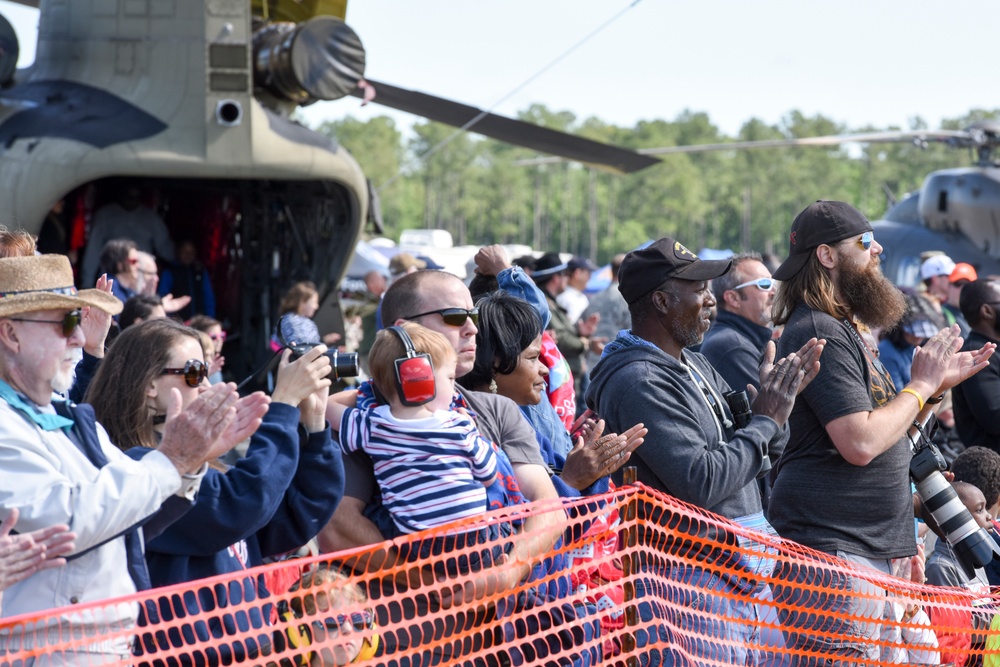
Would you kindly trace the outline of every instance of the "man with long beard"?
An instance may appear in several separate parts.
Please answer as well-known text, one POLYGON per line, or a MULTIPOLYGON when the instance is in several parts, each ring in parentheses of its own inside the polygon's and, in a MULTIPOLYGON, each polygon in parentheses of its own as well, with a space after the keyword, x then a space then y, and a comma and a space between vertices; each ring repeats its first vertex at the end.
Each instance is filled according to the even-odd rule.
MULTIPOLYGON (((890 329, 904 316, 905 297, 880 272, 881 249, 865 216, 845 202, 819 201, 804 209, 792 223, 789 256, 774 274, 780 282, 774 304, 774 324, 786 326, 778 346, 779 356, 795 350, 812 337, 826 339, 820 373, 800 395, 789 418, 790 438, 778 463, 767 515, 780 536, 888 574, 893 559, 908 558, 917 552, 913 524, 913 505, 908 472, 911 455, 907 431, 915 420, 923 420, 944 391, 986 367, 996 346, 988 343, 978 350, 958 353, 962 343, 957 325, 941 330, 914 353, 910 384, 896 388, 879 359, 871 328, 890 329)), ((890 606, 877 599, 885 594, 868 581, 817 568, 802 569, 789 562, 778 577, 795 585, 775 587, 789 646, 809 653, 796 658, 806 664, 880 660, 881 622, 890 606), (818 589, 804 591, 802 584, 814 584, 818 589)))

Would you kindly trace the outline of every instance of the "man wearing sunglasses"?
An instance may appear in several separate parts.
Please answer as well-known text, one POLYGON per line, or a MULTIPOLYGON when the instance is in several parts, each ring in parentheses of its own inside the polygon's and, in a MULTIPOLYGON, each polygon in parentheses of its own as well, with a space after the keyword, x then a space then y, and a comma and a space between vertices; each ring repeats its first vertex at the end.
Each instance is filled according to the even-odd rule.
MULTIPOLYGON (((785 326, 777 351, 784 355, 814 336, 827 340, 819 374, 799 396, 789 419, 790 438, 776 467, 767 516, 782 537, 888 574, 893 559, 910 557, 917 552, 913 523, 914 510, 909 474, 911 451, 907 431, 916 420, 924 421, 943 392, 986 367, 996 345, 987 342, 979 350, 957 353, 960 342, 958 326, 942 329, 914 352, 909 384, 895 388, 879 357, 871 329, 891 329, 907 311, 904 295, 881 274, 881 248, 865 215, 845 202, 819 201, 805 208, 793 221, 789 236, 789 255, 773 275, 780 281, 774 303, 775 324, 785 326)), ((853 578, 820 568, 827 580, 810 581, 797 571, 794 586, 774 588, 777 601, 799 605, 799 611, 778 607, 786 624, 805 618, 823 633, 814 635, 800 629, 787 634, 791 649, 808 648, 814 657, 809 664, 839 664, 886 659, 879 646, 881 617, 892 607, 877 599, 886 593, 866 579, 853 578), (803 584, 852 591, 861 595, 825 595, 817 605, 836 612, 816 627, 815 616, 801 609, 803 584)), ((793 574, 779 567, 778 578, 793 574)))
MULTIPOLYGON (((553 477, 540 452, 534 431, 512 400, 495 394, 468 391, 459 388, 454 407, 469 410, 484 437, 500 446, 504 454, 499 481, 487 490, 491 506, 506 506, 558 498, 560 493, 573 494, 570 485, 561 478, 553 477)), ((444 335, 457 353, 456 377, 469 374, 475 362, 478 314, 468 289, 458 277, 442 271, 426 270, 405 275, 393 283, 382 298, 382 311, 384 323, 415 322, 444 335)), ((345 494, 332 519, 319 536, 320 549, 329 552, 379 543, 396 534, 389 513, 375 501, 376 485, 370 462, 364 454, 345 456, 345 494)), ((550 572, 532 575, 544 577, 565 576, 566 572, 556 572, 566 564, 563 556, 552 552, 565 527, 565 515, 559 512, 540 512, 527 517, 523 532, 539 537, 530 543, 515 541, 516 561, 523 564, 517 574, 522 581, 532 572, 531 561, 545 555, 552 556, 534 569, 549 566, 550 572)), ((572 606, 563 605, 565 623, 572 621, 575 613, 572 606)), ((361 407, 367 407, 370 397, 347 396, 361 407)), ((392 642, 405 643, 409 638, 401 636, 386 637, 388 651, 392 642)), ((449 664, 450 655, 438 656, 442 664, 449 664)), ((413 642, 430 641, 436 637, 413 638, 413 642)), ((502 273, 498 278, 502 285, 510 277, 502 273)), ((369 570, 382 564, 377 561, 368 563, 369 570)), ((330 400, 344 400, 344 396, 333 396, 330 400)), ((511 587, 518 582, 509 581, 503 587, 511 587)), ((552 585, 546 589, 554 592, 559 586, 552 585)), ((422 596, 421 605, 427 605, 426 596, 422 596)), ((570 479, 565 469, 562 477, 570 479)))
POLYGON ((717 317, 704 339, 700 351, 734 390, 741 391, 749 385, 759 388, 759 366, 765 349, 772 336, 771 311, 775 290, 775 282, 757 252, 734 255, 732 269, 712 281, 712 291, 717 304, 717 317))
MULTIPOLYGON (((5 590, 2 613, 8 616, 133 594, 151 586, 141 545, 191 507, 207 463, 250 435, 260 424, 269 400, 262 394, 240 399, 233 385, 218 385, 208 390, 185 411, 172 411, 160 448, 139 461, 131 460, 109 441, 105 431, 95 423, 92 407, 55 400, 53 394, 68 391, 79 351, 85 342, 81 324, 82 309, 96 308, 112 316, 122 310, 121 302, 106 291, 95 289, 76 291, 68 258, 59 254, 0 259, 0 457, 4 482, 0 487, 0 513, 19 510, 18 528, 26 531, 66 523, 76 532, 75 548, 63 570, 44 569, 5 590)), ((101 618, 100 623, 133 627, 136 621, 135 605, 118 605, 95 616, 80 616, 78 633, 98 636, 87 618, 101 618)), ((127 661, 130 657, 128 636, 116 641, 76 649, 98 661, 127 661)), ((63 655, 59 659, 66 664, 86 663, 87 657, 63 655)))

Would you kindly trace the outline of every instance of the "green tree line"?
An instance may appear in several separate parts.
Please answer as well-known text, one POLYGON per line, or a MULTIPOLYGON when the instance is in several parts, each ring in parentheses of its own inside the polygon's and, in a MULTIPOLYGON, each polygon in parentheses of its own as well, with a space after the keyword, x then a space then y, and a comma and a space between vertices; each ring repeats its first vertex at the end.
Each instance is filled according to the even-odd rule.
MULTIPOLYGON (((614 174, 576 163, 516 166, 516 161, 538 156, 536 152, 430 122, 416 123, 411 136, 405 136, 388 116, 382 116, 363 122, 351 117, 326 123, 315 129, 334 137, 354 155, 379 193, 387 235, 396 239, 403 229, 430 228, 450 230, 457 244, 525 243, 540 251, 554 250, 582 255, 601 263, 652 238, 670 234, 693 248, 726 248, 785 254, 787 229, 797 212, 816 199, 836 199, 851 202, 873 220, 882 216, 891 200, 918 189, 930 171, 969 165, 967 152, 935 143, 923 147, 907 143, 785 148, 667 155, 660 164, 630 175, 614 174)), ((810 117, 793 110, 775 126, 751 118, 733 138, 722 133, 706 113, 686 111, 673 120, 644 120, 629 128, 611 125, 593 117, 581 120, 572 113, 534 105, 518 114, 522 120, 632 149, 762 140, 785 139, 897 129, 929 129, 921 117, 912 118, 908 128, 849 128, 821 115, 810 117)), ((971 110, 965 117, 947 120, 941 129, 961 129, 978 120, 1000 120, 1000 110, 971 110)))

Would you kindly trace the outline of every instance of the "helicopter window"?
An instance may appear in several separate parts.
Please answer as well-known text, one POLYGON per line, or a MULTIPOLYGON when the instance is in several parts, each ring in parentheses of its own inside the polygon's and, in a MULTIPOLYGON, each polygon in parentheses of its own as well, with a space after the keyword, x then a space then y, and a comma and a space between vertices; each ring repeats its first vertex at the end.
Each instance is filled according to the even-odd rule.
POLYGON ((897 268, 897 273, 893 282, 900 287, 914 287, 920 283, 920 271, 921 261, 918 255, 915 257, 907 257, 901 258, 897 268))

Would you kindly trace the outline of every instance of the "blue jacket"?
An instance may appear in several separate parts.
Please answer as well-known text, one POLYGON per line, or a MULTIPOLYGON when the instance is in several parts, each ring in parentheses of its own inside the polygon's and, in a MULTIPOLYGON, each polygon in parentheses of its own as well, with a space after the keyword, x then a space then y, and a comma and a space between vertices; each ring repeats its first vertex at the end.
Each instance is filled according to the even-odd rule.
POLYGON ((759 389, 760 381, 758 368, 765 348, 772 335, 772 330, 768 327, 762 326, 734 313, 719 309, 716 320, 706 335, 699 351, 705 356, 730 387, 736 391, 744 391, 749 383, 759 389))
MULTIPOLYGON (((275 402, 269 409, 260 428, 251 439, 247 455, 225 473, 211 468, 203 480, 195 508, 146 545, 146 558, 154 586, 164 586, 234 572, 261 565, 265 556, 280 554, 304 545, 327 524, 343 494, 344 470, 339 448, 334 445, 329 429, 306 436, 298 431, 299 409, 275 402)), ((148 624, 161 617, 163 621, 268 596, 262 580, 249 578, 202 589, 183 596, 183 610, 179 599, 160 598, 158 611, 148 603, 145 609, 148 624)), ((212 619, 189 626, 171 629, 168 643, 162 632, 157 633, 156 642, 160 647, 189 645, 196 640, 207 641, 248 629, 265 627, 270 605, 212 619)), ((219 655, 209 654, 209 664, 254 658, 260 652, 256 641, 217 643, 219 655)), ((156 651, 151 636, 142 635, 142 652, 156 651)), ((126 453, 138 459, 149 450, 143 448, 133 448, 126 453)), ((270 644, 267 633, 258 638, 261 647, 270 644)))

